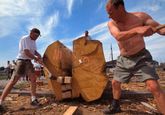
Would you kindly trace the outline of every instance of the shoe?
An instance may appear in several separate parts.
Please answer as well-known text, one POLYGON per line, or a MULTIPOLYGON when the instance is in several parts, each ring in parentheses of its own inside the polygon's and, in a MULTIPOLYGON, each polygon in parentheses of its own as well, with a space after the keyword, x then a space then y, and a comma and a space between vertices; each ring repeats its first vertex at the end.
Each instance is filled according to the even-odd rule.
POLYGON ((115 114, 116 113, 120 113, 121 111, 121 110, 120 106, 115 107, 111 105, 109 106, 107 106, 109 107, 104 110, 103 111, 104 115, 115 114))
POLYGON ((5 112, 7 110, 3 107, 5 106, 0 105, 0 112, 5 112))
POLYGON ((41 106, 41 105, 37 99, 36 99, 30 103, 32 104, 30 105, 35 106, 41 106))

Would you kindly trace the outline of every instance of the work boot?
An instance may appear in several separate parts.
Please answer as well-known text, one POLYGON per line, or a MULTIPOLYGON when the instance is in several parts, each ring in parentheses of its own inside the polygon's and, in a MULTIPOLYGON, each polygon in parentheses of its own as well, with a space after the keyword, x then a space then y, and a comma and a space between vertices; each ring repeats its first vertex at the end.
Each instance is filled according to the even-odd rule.
POLYGON ((106 115, 111 114, 120 113, 121 111, 121 110, 120 106, 119 106, 115 108, 111 106, 107 108, 108 109, 103 110, 103 113, 106 115))
POLYGON ((39 106, 37 107, 41 106, 41 105, 37 99, 33 100, 35 101, 31 101, 31 105, 34 106, 39 106))
POLYGON ((122 111, 121 110, 120 105, 118 100, 113 100, 111 105, 107 106, 109 107, 104 110, 103 111, 103 112, 105 115, 118 113, 122 111))

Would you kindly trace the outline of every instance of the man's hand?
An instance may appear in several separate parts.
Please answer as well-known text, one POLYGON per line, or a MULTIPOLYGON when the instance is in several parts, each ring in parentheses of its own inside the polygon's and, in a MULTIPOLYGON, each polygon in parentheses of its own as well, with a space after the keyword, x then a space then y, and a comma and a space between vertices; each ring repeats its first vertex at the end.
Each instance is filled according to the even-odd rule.
POLYGON ((160 25, 156 27, 155 32, 156 32, 161 35, 165 35, 165 24, 161 25, 160 25))
POLYGON ((43 61, 41 57, 35 57, 35 59, 34 60, 40 64, 43 65, 43 61))
POLYGON ((145 36, 150 36, 154 34, 156 30, 150 26, 144 26, 142 27, 138 27, 137 29, 137 33, 141 35, 147 37, 145 36))

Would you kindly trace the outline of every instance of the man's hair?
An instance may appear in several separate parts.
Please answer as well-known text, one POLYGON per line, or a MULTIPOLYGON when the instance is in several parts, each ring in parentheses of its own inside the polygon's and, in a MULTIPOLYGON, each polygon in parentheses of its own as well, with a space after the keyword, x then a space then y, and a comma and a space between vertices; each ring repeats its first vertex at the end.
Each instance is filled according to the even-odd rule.
POLYGON ((114 5, 116 9, 117 7, 118 9, 119 5, 123 5, 124 7, 124 1, 122 0, 108 0, 108 3, 112 3, 113 7, 114 5))
POLYGON ((36 33, 40 35, 40 30, 36 28, 34 28, 30 31, 36 33))
POLYGON ((86 29, 85 33, 89 33, 86 29))

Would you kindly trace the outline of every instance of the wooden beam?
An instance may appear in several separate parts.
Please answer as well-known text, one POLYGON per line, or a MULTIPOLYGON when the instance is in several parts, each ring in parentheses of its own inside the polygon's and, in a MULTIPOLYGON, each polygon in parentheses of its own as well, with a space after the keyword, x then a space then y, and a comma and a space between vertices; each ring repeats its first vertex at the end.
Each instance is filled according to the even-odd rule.
MULTIPOLYGON (((31 95, 31 91, 23 90, 18 90, 15 89, 11 90, 10 94, 17 94, 21 95, 30 96, 31 95)), ((36 92, 37 96, 50 96, 50 97, 54 96, 54 93, 50 91, 38 91, 36 92)), ((0 90, 0 94, 2 94, 2 91, 4 90, 0 90)))
POLYGON ((143 105, 149 109, 156 112, 157 110, 158 112, 158 110, 149 104, 145 102, 141 102, 142 106, 143 105))
POLYGON ((70 106, 65 112, 63 115, 73 115, 76 110, 77 110, 78 106, 70 106))

